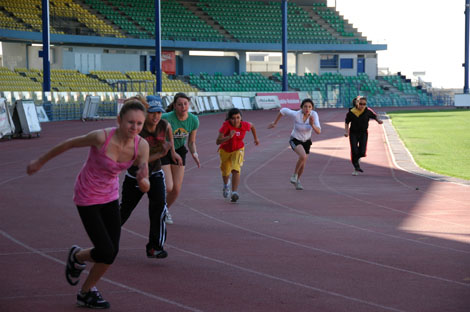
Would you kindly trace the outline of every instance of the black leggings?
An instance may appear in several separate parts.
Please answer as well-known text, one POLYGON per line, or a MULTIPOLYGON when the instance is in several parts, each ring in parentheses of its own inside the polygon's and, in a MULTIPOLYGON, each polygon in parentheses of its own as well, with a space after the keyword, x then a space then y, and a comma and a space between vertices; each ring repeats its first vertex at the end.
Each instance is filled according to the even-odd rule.
POLYGON ((359 167, 359 159, 366 156, 368 134, 367 132, 364 132, 360 133, 351 133, 349 134, 349 138, 351 149, 351 161, 355 169, 359 167))
POLYGON ((120 236, 121 230, 120 223, 119 204, 118 200, 116 200, 108 203, 88 206, 77 206, 80 217, 87 233, 94 247, 91 251, 91 258, 98 263, 112 264, 117 256, 119 249, 120 236))
MULTIPOLYGON (((150 189, 147 194, 149 199, 149 205, 148 210, 150 222, 149 239, 147 246, 146 246, 148 250, 152 248, 160 250, 163 249, 163 246, 166 239, 166 225, 165 221, 166 209, 166 189, 163 175, 163 171, 160 171, 152 173, 149 178, 150 184, 150 189)), ((144 194, 138 187, 137 179, 127 176, 126 174, 122 189, 122 199, 120 208, 121 220, 121 225, 124 225, 139 202, 144 194)))

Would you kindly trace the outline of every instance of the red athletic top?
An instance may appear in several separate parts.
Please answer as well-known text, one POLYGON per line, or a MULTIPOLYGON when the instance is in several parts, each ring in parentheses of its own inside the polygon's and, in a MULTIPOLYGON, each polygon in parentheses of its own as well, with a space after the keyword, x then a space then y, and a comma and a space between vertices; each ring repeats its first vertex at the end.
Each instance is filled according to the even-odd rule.
POLYGON ((228 136, 232 129, 236 131, 234 136, 229 140, 221 144, 220 148, 229 153, 240 149, 244 147, 244 143, 243 140, 245 136, 246 132, 251 130, 251 124, 245 121, 241 121, 241 126, 238 128, 233 127, 229 121, 225 121, 222 126, 219 130, 219 132, 224 134, 224 136, 228 136))

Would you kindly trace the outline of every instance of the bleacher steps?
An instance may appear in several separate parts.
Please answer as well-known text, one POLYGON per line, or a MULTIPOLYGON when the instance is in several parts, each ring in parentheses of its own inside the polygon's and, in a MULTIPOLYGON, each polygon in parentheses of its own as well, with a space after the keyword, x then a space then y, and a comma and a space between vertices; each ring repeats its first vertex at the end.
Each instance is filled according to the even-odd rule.
POLYGON ((359 31, 350 24, 348 20, 343 17, 339 12, 333 9, 332 10, 337 17, 341 18, 344 22, 344 31, 349 32, 355 33, 353 37, 347 37, 343 36, 327 22, 315 11, 313 7, 309 6, 301 6, 315 22, 319 25, 325 29, 336 38, 345 41, 351 41, 357 39, 364 40, 368 39, 363 36, 359 31))
MULTIPOLYGON (((110 26, 115 30, 120 31, 118 32, 122 33, 122 29, 121 29, 116 25, 106 18, 103 18, 102 14, 100 14, 97 10, 93 9, 90 5, 86 4, 84 1, 80 0, 74 0, 74 2, 78 4, 83 8, 90 12, 91 13, 99 19, 105 23, 110 26)), ((107 1, 103 0, 104 3, 108 4, 107 1)))
POLYGON ((400 91, 394 86, 387 81, 383 79, 383 78, 379 76, 377 79, 377 83, 378 82, 380 87, 385 90, 388 91, 393 91, 391 92, 396 93, 400 91))
MULTIPOLYGON (((338 14, 337 15, 339 16, 344 20, 345 24, 345 30, 352 32, 355 34, 353 38, 355 39, 366 40, 368 39, 366 37, 362 35, 362 32, 359 32, 357 28, 356 28, 351 24, 350 24, 348 19, 345 19, 342 15, 338 14)), ((343 37, 346 38, 350 38, 352 37, 343 37)))
POLYGON ((302 9, 305 10, 314 22, 329 32, 333 37, 338 38, 339 38, 339 35, 336 30, 331 27, 323 18, 316 13, 312 7, 308 6, 301 6, 302 9))
POLYGON ((26 23, 21 19, 20 19, 14 15, 14 14, 7 10, 0 4, 0 11, 4 12, 3 13, 17 22, 17 23, 25 25, 26 27, 27 28, 32 30, 35 31, 35 28, 31 25, 27 23, 26 23))
POLYGON ((414 102, 419 101, 419 97, 415 94, 408 94, 402 91, 401 91, 396 87, 385 80, 381 77, 379 76, 377 80, 379 84, 380 87, 390 93, 398 95, 400 98, 404 98, 408 100, 410 102, 414 102), (388 87, 388 90, 384 89, 388 87))
POLYGON ((59 16, 55 16, 51 25, 56 31, 60 31, 66 34, 76 35, 95 36, 100 36, 94 30, 89 28, 84 24, 80 22, 75 18, 59 16))
POLYGON ((189 1, 185 0, 187 1, 176 1, 178 2, 188 10, 196 16, 198 17, 206 23, 216 30, 222 35, 225 37, 225 41, 230 42, 236 41, 235 40, 235 38, 228 32, 218 23, 212 19, 212 17, 205 12, 200 8, 197 5, 198 1, 189 1))

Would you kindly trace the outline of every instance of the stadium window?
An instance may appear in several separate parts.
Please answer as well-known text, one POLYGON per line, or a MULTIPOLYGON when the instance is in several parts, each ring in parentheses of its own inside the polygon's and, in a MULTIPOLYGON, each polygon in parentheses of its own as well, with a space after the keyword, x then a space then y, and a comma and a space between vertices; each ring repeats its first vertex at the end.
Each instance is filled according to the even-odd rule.
POLYGON ((323 69, 337 69, 338 67, 338 55, 322 55, 320 61, 320 68, 323 69))
POLYGON ((264 62, 265 60, 265 56, 267 55, 249 55, 249 61, 253 61, 264 62))
POLYGON ((341 59, 340 60, 340 68, 343 69, 353 69, 353 59, 351 58, 343 58, 341 59))
POLYGON ((281 63, 282 61, 281 56, 269 56, 269 62, 276 62, 281 63))

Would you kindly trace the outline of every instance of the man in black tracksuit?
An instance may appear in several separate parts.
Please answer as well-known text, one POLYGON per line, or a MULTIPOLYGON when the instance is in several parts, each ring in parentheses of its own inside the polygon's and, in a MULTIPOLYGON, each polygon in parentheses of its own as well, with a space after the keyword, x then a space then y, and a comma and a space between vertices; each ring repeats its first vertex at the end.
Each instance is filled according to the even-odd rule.
POLYGON ((352 174, 357 176, 358 172, 363 172, 359 163, 360 158, 366 156, 366 152, 367 144, 369 119, 375 119, 381 125, 383 122, 374 111, 367 107, 367 99, 364 97, 359 97, 353 100, 354 107, 349 110, 345 119, 345 132, 344 136, 349 138, 351 149, 351 161, 355 170, 352 174))

